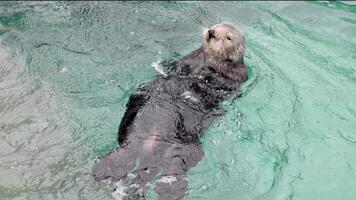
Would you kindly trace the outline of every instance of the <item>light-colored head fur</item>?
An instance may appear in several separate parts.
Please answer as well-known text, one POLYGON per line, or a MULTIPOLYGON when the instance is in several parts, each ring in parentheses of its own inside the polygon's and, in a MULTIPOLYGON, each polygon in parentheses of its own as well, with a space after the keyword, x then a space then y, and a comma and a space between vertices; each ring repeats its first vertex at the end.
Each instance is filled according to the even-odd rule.
POLYGON ((203 30, 203 35, 205 42, 204 49, 209 56, 212 56, 219 60, 224 61, 240 62, 243 56, 245 48, 245 40, 243 35, 238 28, 228 23, 224 22, 224 23, 217 24, 203 30))

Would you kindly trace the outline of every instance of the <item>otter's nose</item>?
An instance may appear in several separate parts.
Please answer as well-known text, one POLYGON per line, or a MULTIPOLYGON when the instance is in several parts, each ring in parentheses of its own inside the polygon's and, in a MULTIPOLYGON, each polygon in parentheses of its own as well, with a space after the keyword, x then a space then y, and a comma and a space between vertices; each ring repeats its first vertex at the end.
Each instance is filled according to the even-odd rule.
POLYGON ((214 38, 215 37, 214 32, 215 34, 214 30, 210 30, 212 29, 208 30, 209 38, 214 38))

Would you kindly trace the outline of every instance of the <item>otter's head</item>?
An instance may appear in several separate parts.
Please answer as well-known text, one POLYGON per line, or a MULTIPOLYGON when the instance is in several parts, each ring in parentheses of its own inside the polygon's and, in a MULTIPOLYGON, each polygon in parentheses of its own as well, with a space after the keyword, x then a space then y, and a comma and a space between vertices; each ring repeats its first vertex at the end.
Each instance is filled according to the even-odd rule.
POLYGON ((245 40, 243 35, 238 28, 230 24, 226 23, 222 23, 211 26, 203 31, 203 36, 205 40, 204 49, 212 56, 219 58, 223 60, 235 62, 239 62, 242 58, 244 53, 245 47, 245 40))

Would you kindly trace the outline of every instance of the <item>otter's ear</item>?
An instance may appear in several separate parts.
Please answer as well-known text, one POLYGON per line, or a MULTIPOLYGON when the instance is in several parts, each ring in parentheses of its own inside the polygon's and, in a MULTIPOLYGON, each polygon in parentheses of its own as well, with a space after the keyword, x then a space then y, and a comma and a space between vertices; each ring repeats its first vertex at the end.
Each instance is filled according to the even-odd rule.
POLYGON ((204 41, 207 41, 208 39, 208 30, 210 29, 206 28, 202 28, 201 31, 202 35, 204 39, 204 41))

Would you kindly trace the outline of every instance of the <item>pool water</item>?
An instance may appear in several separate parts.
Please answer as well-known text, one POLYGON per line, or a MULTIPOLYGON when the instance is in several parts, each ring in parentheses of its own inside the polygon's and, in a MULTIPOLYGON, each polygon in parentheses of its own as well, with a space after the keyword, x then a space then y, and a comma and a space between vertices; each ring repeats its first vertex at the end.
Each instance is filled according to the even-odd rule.
MULTIPOLYGON (((113 193, 114 185, 95 182, 89 173, 95 158, 105 154, 117 145, 117 130, 129 96, 140 85, 155 78, 158 73, 153 66, 160 60, 178 59, 202 45, 201 28, 224 21, 238 25, 245 34, 247 44, 245 60, 249 70, 249 81, 241 87, 242 98, 226 100, 222 105, 228 112, 212 125, 201 140, 205 150, 205 157, 188 173, 189 183, 189 193, 185 199, 268 200, 350 200, 356 198, 356 2, 349 2, 162 2, 0 2, 0 199, 120 199, 119 190, 113 193)), ((154 199, 154 192, 147 191, 147 199, 154 199)))

